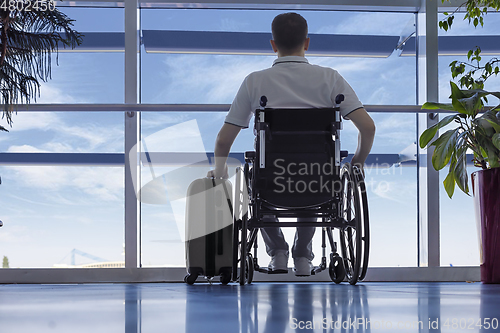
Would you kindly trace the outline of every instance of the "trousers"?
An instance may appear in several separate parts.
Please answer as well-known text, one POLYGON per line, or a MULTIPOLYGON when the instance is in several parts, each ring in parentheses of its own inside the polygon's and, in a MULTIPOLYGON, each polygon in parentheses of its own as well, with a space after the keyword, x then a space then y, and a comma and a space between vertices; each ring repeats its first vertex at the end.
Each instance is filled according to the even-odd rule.
MULTIPOLYGON (((298 227, 295 234, 294 243, 292 249, 292 257, 295 258, 304 257, 311 260, 315 257, 312 250, 312 240, 316 227, 298 227)), ((269 256, 274 256, 279 251, 284 251, 289 252, 289 247, 280 228, 278 227, 260 228, 266 247, 266 251, 269 256)), ((297 222, 305 222, 301 218, 297 218, 297 222)), ((310 218, 305 220, 310 220, 310 218)))

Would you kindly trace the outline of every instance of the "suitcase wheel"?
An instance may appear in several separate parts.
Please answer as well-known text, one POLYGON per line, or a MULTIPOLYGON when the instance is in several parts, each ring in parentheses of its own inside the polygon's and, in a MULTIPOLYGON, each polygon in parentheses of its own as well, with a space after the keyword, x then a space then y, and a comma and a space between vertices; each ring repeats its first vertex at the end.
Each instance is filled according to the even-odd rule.
POLYGON ((187 274, 184 278, 184 282, 190 285, 193 285, 197 278, 197 275, 193 274, 187 274))

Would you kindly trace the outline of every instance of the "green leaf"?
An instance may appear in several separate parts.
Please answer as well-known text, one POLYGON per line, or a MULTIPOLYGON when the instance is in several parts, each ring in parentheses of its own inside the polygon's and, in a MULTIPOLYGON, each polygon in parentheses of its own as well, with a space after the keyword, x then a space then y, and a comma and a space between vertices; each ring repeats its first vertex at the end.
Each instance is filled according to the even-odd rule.
POLYGON ((450 81, 451 91, 451 96, 449 97, 454 97, 457 99, 459 99, 467 97, 462 90, 459 89, 459 88, 454 82, 450 81))
POLYGON ((460 148, 457 154, 457 161, 455 167, 453 171, 454 173, 454 177, 455 181, 458 186, 464 193, 469 194, 468 182, 468 178, 466 166, 467 166, 466 155, 467 150, 465 146, 460 148))
MULTIPOLYGON (((479 126, 483 125, 480 121, 486 120, 487 122, 486 124, 493 127, 494 131, 498 133, 500 132, 500 118, 496 115, 498 114, 496 111, 492 110, 487 110, 481 117, 477 118, 475 122, 474 123, 479 126)), ((483 127, 485 127, 484 124, 483 127)))
POLYGON ((439 129, 447 125, 453 121, 456 117, 458 120, 458 115, 449 115, 444 118, 437 123, 427 129, 421 134, 420 139, 420 147, 423 148, 429 144, 429 143, 434 137, 439 129))
POLYGON ((472 96, 467 98, 462 98, 458 100, 460 103, 464 108, 467 114, 471 115, 475 114, 477 110, 481 109, 482 105, 480 93, 476 93, 472 96))
POLYGON ((486 119, 487 122, 492 125, 495 130, 495 131, 497 134, 500 133, 500 125, 493 121, 489 119, 486 119))
POLYGON ((422 109, 426 109, 433 110, 439 109, 451 111, 455 111, 453 105, 448 103, 448 104, 432 102, 427 102, 423 104, 422 109))
POLYGON ((492 142, 495 147, 500 150, 500 133, 495 133, 497 134, 494 134, 492 138, 492 142))
POLYGON ((443 182, 445 189, 449 197, 452 198, 453 194, 454 194, 455 184, 454 174, 451 169, 443 182))
POLYGON ((450 82, 451 88, 451 94, 452 104, 454 108, 454 110, 460 113, 467 114, 469 114, 465 108, 459 100, 467 97, 458 87, 454 82, 450 82))
POLYGON ((494 147, 493 144, 491 148, 490 146, 487 150, 488 156, 488 163, 490 168, 495 168, 500 167, 500 165, 498 151, 497 149, 491 149, 494 147))
POLYGON ((488 163, 490 168, 499 167, 500 167, 499 158, 499 152, 497 148, 493 145, 492 140, 488 137, 480 134, 480 132, 476 132, 476 137, 481 149, 481 151, 488 163))
POLYGON ((431 144, 436 147, 433 153, 432 158, 432 162, 433 166, 436 170, 440 170, 446 166, 450 160, 452 154, 455 150, 459 128, 455 129, 449 130, 444 133, 436 140, 431 144))

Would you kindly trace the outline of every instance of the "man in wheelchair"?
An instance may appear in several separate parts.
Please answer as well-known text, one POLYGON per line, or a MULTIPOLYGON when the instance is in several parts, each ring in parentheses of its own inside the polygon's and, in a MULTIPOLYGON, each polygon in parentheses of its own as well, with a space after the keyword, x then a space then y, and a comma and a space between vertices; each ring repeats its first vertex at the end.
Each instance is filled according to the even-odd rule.
MULTIPOLYGON (((271 47, 278 57, 270 68, 249 74, 243 82, 234 100, 217 137, 215 145, 215 169, 208 173, 207 177, 228 178, 226 161, 231 147, 240 130, 248 127, 252 115, 261 105, 261 97, 266 95, 267 101, 266 107, 275 109, 284 108, 292 109, 307 108, 331 108, 336 106, 335 96, 343 94, 345 99, 339 106, 341 115, 346 119, 350 119, 359 131, 357 149, 351 161, 352 165, 358 166, 362 173, 364 163, 371 149, 375 132, 375 125, 351 87, 339 73, 333 69, 310 64, 305 57, 310 42, 306 20, 301 15, 294 13, 284 13, 275 17, 272 23, 272 34, 271 47)), ((313 254, 312 249, 312 239, 316 227, 298 227, 291 253, 294 260, 294 268, 296 276, 307 276, 311 274, 313 254)), ((289 247, 279 227, 261 228, 267 252, 271 257, 269 271, 288 271, 289 247)), ((299 223, 301 218, 296 218, 299 223)))

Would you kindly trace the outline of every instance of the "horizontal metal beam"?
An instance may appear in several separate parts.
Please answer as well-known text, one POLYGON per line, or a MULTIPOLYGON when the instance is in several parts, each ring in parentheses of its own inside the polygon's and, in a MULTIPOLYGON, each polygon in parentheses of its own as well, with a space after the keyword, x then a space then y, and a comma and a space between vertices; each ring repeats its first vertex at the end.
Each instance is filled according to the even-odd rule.
MULTIPOLYGON (((271 33, 251 32, 205 31, 146 30, 142 30, 143 42, 146 52, 151 53, 209 54, 234 54, 257 55, 274 55, 269 41, 273 38, 271 33)), ((353 57, 378 57, 385 58, 390 56, 398 44, 399 36, 320 34, 308 34, 313 42, 307 52, 307 56, 330 56, 353 57)))
POLYGON ((58 165, 77 166, 113 166, 120 167, 125 165, 125 155, 122 153, 0 153, 0 165, 14 165, 18 166, 25 165, 50 166, 58 165))
MULTIPOLYGON (((14 109, 19 112, 110 112, 127 112, 131 111, 148 112, 228 112, 231 104, 28 104, 15 104, 14 109)), ((364 105, 365 109, 369 112, 392 113, 435 113, 438 111, 441 113, 449 113, 452 111, 442 110, 422 110, 420 105, 364 105)))
MULTIPOLYGON (((438 36, 438 56, 466 56, 469 50, 474 49, 478 46, 481 48, 481 54, 484 56, 500 55, 500 35, 475 35, 471 36, 438 36)), ((411 37, 403 46, 401 56, 415 56, 416 52, 415 37, 411 37)))
MULTIPOLYGON (((273 55, 269 42, 272 37, 270 33, 250 32, 204 31, 148 30, 143 30, 143 44, 147 53, 202 54, 273 55)), ((313 41, 306 56, 349 57, 377 57, 382 58, 389 57, 396 48, 402 49, 400 56, 416 56, 415 37, 408 38, 405 42, 398 46, 400 36, 358 35, 324 34, 308 34, 313 41)), ((439 47, 438 54, 444 56, 455 56, 466 55, 469 50, 480 45, 483 55, 500 55, 500 35, 475 35, 473 36, 439 36, 439 47)), ((125 34, 121 32, 81 32, 84 36, 82 44, 73 49, 65 48, 61 42, 59 48, 59 52, 124 52, 125 46, 125 34)))
MULTIPOLYGON (((171 8, 178 9, 187 8, 228 9, 273 9, 314 10, 374 11, 391 12, 410 12, 414 13, 418 11, 420 7, 420 0, 270 0, 197 0, 139 0, 139 4, 141 8, 171 8)), ((110 7, 124 7, 124 0, 115 1, 105 0, 76 0, 78 1, 60 2, 56 3, 58 7, 92 6, 99 7, 107 6, 110 7)))
MULTIPOLYGON (((35 283, 56 284, 77 283, 125 283, 148 282, 183 282, 186 271, 185 267, 148 268, 68 268, 12 268, 0 269, 0 284, 22 284, 35 283)), ((364 282, 451 282, 480 281, 480 267, 475 265, 470 267, 369 267, 364 282)), ((295 276, 290 268, 289 274, 270 274, 255 273, 254 282, 304 282, 303 278, 295 276)), ((331 282, 328 269, 308 278, 308 282, 331 282)))
MULTIPOLYGON (((60 165, 71 166, 111 166, 120 167, 124 166, 125 160, 125 154, 121 153, 25 153, 8 152, 7 153, 0 153, 0 165, 7 166, 33 165, 46 166, 60 165)), ((144 167, 150 166, 154 167, 173 166, 209 166, 213 164, 209 162, 214 160, 214 152, 199 153, 169 152, 149 152, 141 154, 141 162, 144 167)), ((400 163, 401 158, 399 154, 370 154, 366 161, 366 168, 387 168, 393 165, 415 166, 415 161, 409 160, 400 163)), ((229 153, 229 157, 231 161, 238 161, 244 165, 244 152, 229 153)), ((349 154, 345 161, 352 159, 353 154, 349 154)))

